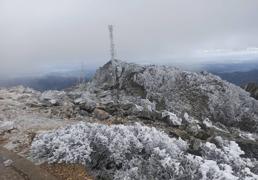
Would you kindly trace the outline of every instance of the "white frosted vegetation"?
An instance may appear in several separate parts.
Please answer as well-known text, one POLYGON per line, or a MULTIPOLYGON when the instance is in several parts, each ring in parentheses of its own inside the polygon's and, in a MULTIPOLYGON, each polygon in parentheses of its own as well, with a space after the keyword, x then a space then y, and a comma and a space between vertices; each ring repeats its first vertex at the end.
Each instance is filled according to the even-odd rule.
POLYGON ((44 159, 50 162, 56 162, 79 163, 84 164, 96 173, 98 177, 102 177, 107 176, 113 179, 150 179, 174 179, 178 178, 195 179, 220 179, 221 176, 224 179, 235 179, 242 177, 258 178, 258 176, 254 175, 249 169, 252 164, 250 160, 243 159, 239 156, 243 153, 236 143, 232 141, 228 142, 217 137, 219 143, 220 141, 221 149, 217 148, 215 144, 209 143, 204 143, 202 149, 204 150, 203 157, 195 156, 187 153, 188 146, 186 142, 180 139, 171 138, 166 134, 156 129, 136 124, 128 126, 122 125, 106 125, 86 123, 79 123, 59 130, 38 135, 32 144, 31 150, 32 156, 36 159, 44 159))

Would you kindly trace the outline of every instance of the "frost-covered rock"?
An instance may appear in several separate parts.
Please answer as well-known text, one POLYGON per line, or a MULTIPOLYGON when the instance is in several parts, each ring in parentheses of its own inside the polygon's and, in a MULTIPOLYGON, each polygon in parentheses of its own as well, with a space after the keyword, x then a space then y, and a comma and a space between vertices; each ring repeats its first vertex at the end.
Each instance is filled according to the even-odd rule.
POLYGON ((57 105, 57 100, 54 99, 50 99, 49 101, 51 104, 52 105, 57 105))
POLYGON ((81 104, 85 103, 85 100, 84 99, 80 97, 80 98, 75 99, 74 102, 76 104, 81 104))
POLYGON ((51 106, 52 105, 57 105, 63 103, 64 97, 65 99, 66 93, 63 91, 58 91, 48 90, 50 91, 46 91, 42 93, 40 97, 39 96, 40 101, 45 102, 49 102, 51 106))
POLYGON ((87 111, 91 112, 96 108, 97 104, 95 100, 91 96, 89 93, 86 92, 84 93, 79 97, 74 99, 74 103, 78 105, 80 105, 81 109, 83 109, 87 111))
POLYGON ((213 125, 211 121, 207 118, 205 120, 204 118, 203 124, 204 124, 206 128, 210 128, 214 126, 213 125))
POLYGON ((253 134, 248 132, 244 132, 243 131, 239 132, 240 137, 246 140, 257 141, 258 143, 258 134, 254 134, 253 132, 253 134))
POLYGON ((156 66, 154 65, 142 66, 115 60, 109 62, 98 70, 91 84, 91 85, 105 90, 116 89, 116 92, 125 92, 126 95, 139 96, 144 99, 148 99, 156 105, 157 110, 166 110, 174 113, 179 116, 181 113, 186 112, 191 116, 197 119, 203 119, 208 118, 213 122, 219 122, 225 125, 237 127, 247 131, 258 132, 258 101, 250 97, 249 93, 238 87, 232 84, 222 80, 217 76, 207 73, 186 72, 169 66, 156 66))
POLYGON ((241 158, 243 152, 234 141, 226 141, 219 137, 216 138, 217 145, 208 142, 201 145, 203 151, 202 156, 197 156, 187 153, 188 148, 188 144, 181 139, 171 138, 166 134, 155 129, 138 124, 126 126, 124 125, 107 125, 84 123, 68 126, 66 128, 47 133, 40 134, 34 139, 31 149, 31 153, 34 159, 42 159, 53 162, 81 163, 85 165, 93 171, 98 179, 104 178, 111 179, 187 179, 191 180, 200 179, 206 180, 221 179, 229 180, 234 179, 254 179, 258 178, 252 169, 256 164, 249 159, 241 158))
POLYGON ((182 119, 177 117, 175 114, 167 111, 163 111, 162 114, 162 118, 165 119, 168 123, 169 124, 176 126, 180 126, 182 123, 182 119))
POLYGON ((194 118, 190 116, 189 115, 188 113, 184 113, 183 118, 183 122, 186 124, 197 124, 200 122, 194 118))
POLYGON ((136 114, 140 113, 145 109, 143 107, 136 104, 133 104, 131 109, 132 113, 132 114, 136 114))
POLYGON ((156 109, 156 108, 155 104, 151 102, 147 99, 141 99, 140 105, 142 106, 144 111, 151 112, 155 111, 156 109))
POLYGON ((65 94, 65 92, 63 91, 54 91, 51 90, 43 92, 40 98, 40 100, 48 100, 60 98, 64 96, 65 94))

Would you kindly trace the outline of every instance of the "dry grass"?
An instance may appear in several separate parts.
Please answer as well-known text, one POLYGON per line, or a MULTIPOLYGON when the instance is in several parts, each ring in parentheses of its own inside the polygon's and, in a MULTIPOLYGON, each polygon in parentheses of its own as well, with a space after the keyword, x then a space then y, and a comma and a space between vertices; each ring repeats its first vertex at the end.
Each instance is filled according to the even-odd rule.
POLYGON ((44 163, 46 164, 42 164, 41 167, 57 178, 59 180, 93 180, 93 179, 87 172, 84 166, 77 164, 50 164, 44 163))

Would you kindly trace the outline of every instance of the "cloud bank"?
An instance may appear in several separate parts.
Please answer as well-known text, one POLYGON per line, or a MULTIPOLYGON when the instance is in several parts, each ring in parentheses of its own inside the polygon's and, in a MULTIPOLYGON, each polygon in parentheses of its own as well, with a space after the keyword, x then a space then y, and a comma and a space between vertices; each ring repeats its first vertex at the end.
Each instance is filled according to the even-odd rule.
POLYGON ((230 56, 237 58, 239 53, 246 59, 258 57, 257 53, 247 52, 250 47, 257 50, 258 44, 258 20, 258 0, 237 1, 233 0, 198 0, 194 1, 182 0, 133 0, 127 1, 111 0, 107 1, 99 0, 27 0, 0 0, 0 76, 6 76, 12 74, 21 74, 36 73, 44 71, 50 71, 52 67, 75 66, 83 62, 90 68, 99 66, 110 59, 109 53, 108 24, 113 24, 115 28, 115 40, 117 51, 117 57, 124 60, 142 63, 177 63, 183 61, 187 63, 195 63, 224 58, 230 56), (214 58, 214 51, 217 57, 214 58))

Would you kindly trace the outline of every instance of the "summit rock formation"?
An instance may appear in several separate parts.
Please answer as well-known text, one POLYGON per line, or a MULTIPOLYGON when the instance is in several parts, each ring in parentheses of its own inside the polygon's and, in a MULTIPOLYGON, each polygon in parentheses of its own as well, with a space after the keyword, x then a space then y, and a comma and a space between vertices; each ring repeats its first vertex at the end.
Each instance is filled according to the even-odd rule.
POLYGON ((240 128, 240 129, 254 132, 258 132, 258 102, 254 99, 249 94, 239 87, 220 79, 219 77, 206 72, 196 73, 183 71, 173 67, 165 66, 154 66, 156 65, 142 66, 116 60, 114 61, 110 61, 98 70, 92 82, 92 85, 101 89, 110 90, 119 97, 126 95, 148 99, 151 103, 155 104, 157 110, 167 110, 173 112, 179 116, 183 113, 187 113, 195 118, 200 119, 208 118, 214 122, 219 122, 227 126, 232 126, 240 128))

